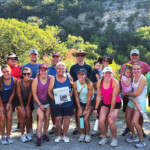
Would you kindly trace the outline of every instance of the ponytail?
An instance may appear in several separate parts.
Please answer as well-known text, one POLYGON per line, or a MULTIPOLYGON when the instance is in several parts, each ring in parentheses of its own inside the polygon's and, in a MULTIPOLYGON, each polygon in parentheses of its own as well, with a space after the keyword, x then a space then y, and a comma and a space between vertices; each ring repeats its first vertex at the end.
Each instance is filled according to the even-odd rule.
POLYGON ((86 76, 85 80, 86 84, 90 84, 91 83, 90 78, 89 80, 86 76))

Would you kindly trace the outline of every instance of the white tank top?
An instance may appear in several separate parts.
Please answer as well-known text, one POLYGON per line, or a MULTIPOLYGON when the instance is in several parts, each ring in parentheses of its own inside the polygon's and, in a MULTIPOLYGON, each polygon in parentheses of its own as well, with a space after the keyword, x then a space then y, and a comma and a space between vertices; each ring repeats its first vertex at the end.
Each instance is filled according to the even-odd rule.
POLYGON ((80 102, 86 104, 88 99, 88 90, 87 85, 85 86, 81 92, 80 91, 81 90, 84 85, 85 84, 81 85, 78 79, 77 82, 77 92, 79 93, 80 92, 79 97, 80 102))
MULTIPOLYGON (((136 97, 137 100, 145 100, 146 99, 147 91, 147 86, 144 86, 144 87, 139 96, 136 97)), ((133 82, 132 86, 134 90, 134 92, 136 92, 139 85, 140 80, 145 76, 142 74, 139 79, 137 83, 134 82, 135 78, 134 76, 133 81, 133 82)))

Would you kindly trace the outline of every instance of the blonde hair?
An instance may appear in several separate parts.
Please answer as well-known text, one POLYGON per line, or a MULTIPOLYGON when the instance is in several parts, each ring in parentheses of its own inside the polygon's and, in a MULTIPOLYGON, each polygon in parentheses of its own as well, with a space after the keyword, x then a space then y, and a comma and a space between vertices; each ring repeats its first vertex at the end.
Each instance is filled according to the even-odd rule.
POLYGON ((65 63, 62 62, 58 62, 56 65, 56 70, 60 64, 61 65, 65 66, 66 69, 66 67, 65 63))

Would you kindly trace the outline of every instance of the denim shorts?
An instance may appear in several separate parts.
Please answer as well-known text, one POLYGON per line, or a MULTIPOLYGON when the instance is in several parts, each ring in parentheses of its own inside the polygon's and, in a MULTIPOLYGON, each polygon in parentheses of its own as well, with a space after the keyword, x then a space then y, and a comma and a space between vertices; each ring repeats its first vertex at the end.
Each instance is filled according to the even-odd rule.
POLYGON ((59 107, 52 105, 51 107, 52 113, 54 117, 65 116, 70 116, 74 115, 74 110, 73 106, 63 107, 59 107))
MULTIPOLYGON (((141 108, 145 113, 146 111, 146 100, 137 100, 137 101, 141 107, 141 108)), ((131 101, 129 101, 128 104, 128 106, 134 109, 137 109, 133 102, 131 101)))
MULTIPOLYGON (((48 100, 46 101, 41 101, 39 102, 43 105, 50 104, 50 101, 48 100)), ((34 108, 36 110, 40 107, 35 101, 33 102, 34 108)))

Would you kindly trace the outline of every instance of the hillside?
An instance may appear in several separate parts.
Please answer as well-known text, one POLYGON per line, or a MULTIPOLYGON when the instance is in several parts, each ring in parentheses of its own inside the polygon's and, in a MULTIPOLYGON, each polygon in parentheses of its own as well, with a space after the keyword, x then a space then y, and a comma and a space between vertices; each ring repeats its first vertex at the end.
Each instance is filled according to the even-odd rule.
MULTIPOLYGON (((139 46, 134 35, 135 31, 139 28, 143 26, 149 26, 150 22, 149 16, 149 12, 150 0, 142 0, 144 1, 136 0, 100 0, 31 0, 0 0, 0 17, 5 19, 10 18, 15 18, 19 20, 33 23, 37 23, 41 28, 45 28, 46 25, 51 25, 58 26, 62 29, 59 35, 61 40, 65 41, 69 34, 83 37, 85 41, 89 41, 90 43, 97 44, 100 51, 100 55, 103 55, 104 53, 108 53, 116 58, 117 63, 122 64, 130 58, 125 54, 129 54, 131 48, 139 46)), ((145 58, 144 54, 141 58, 145 58)), ((140 51, 144 50, 141 47, 140 51)), ((145 60, 148 61, 148 59, 145 60)))

